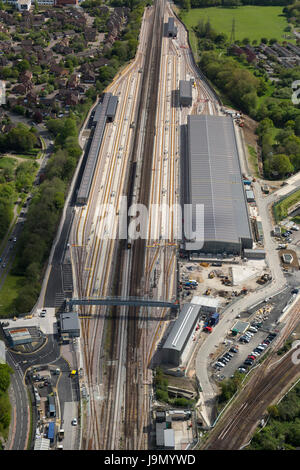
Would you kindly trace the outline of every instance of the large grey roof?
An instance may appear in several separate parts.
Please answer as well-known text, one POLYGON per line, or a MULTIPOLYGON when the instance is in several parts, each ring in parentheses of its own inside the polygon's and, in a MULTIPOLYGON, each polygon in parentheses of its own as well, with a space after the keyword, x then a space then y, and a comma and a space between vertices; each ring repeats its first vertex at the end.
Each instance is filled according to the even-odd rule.
POLYGON ((169 17, 168 22, 167 30, 167 34, 176 35, 177 33, 177 27, 175 26, 174 17, 169 17))
POLYGON ((116 96, 111 95, 109 100, 106 113, 107 117, 114 118, 114 116, 115 116, 118 103, 118 97, 116 96))
POLYGON ((68 313, 62 313, 60 317, 61 323, 61 329, 62 333, 76 330, 80 330, 80 326, 78 316, 76 313, 72 312, 68 313))
POLYGON ((181 80, 180 79, 179 86, 179 92, 181 99, 182 97, 187 98, 192 98, 192 86, 191 81, 181 80))
POLYGON ((188 147, 187 162, 188 168, 187 185, 188 201, 184 201, 193 205, 192 218, 192 226, 195 230, 196 204, 204 204, 204 241, 219 241, 231 243, 239 243, 242 238, 252 239, 251 230, 249 222, 247 204, 243 186, 233 120, 230 116, 190 115, 188 119, 188 147))
POLYGON ((77 196, 77 202, 81 204, 86 204, 89 194, 99 153, 104 133, 107 118, 106 114, 108 102, 112 93, 105 93, 102 102, 97 107, 93 121, 97 123, 94 132, 91 145, 80 185, 77 196))
POLYGON ((191 334, 191 330, 199 314, 200 309, 202 305, 188 304, 184 304, 182 309, 177 319, 174 324, 168 337, 164 344, 162 349, 169 349, 176 350, 181 352, 183 348, 187 338, 191 334))

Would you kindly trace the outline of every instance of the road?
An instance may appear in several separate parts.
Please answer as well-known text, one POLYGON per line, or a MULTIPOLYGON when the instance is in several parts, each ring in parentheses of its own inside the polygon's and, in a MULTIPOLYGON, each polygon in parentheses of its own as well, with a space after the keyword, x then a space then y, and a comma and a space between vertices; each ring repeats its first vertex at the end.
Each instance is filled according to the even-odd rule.
POLYGON ((12 409, 11 435, 10 437, 9 450, 26 450, 29 433, 30 421, 29 403, 27 391, 27 388, 24 383, 23 378, 23 374, 12 355, 7 351, 6 358, 7 356, 7 364, 13 368, 14 372, 11 376, 11 384, 12 394, 10 394, 12 409))

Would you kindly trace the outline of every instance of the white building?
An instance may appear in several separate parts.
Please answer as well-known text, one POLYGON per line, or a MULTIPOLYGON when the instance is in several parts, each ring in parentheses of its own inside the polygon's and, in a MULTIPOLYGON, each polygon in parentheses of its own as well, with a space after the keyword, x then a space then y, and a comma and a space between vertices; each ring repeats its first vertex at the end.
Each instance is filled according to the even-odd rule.
POLYGON ((19 11, 29 11, 31 7, 31 0, 18 0, 17 3, 17 7, 19 11))
POLYGON ((220 299, 207 296, 193 296, 193 297, 190 303, 194 305, 197 305, 201 307, 201 311, 205 313, 212 313, 219 310, 218 309, 220 304, 220 299))

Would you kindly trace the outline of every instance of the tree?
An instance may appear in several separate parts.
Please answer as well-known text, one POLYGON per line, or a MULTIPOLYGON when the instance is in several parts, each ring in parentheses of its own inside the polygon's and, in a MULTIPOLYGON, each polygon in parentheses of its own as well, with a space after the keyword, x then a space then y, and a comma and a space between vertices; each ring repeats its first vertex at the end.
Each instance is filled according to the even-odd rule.
POLYGON ((283 154, 276 154, 271 157, 270 162, 270 169, 273 174, 282 177, 294 171, 294 168, 287 155, 283 154))
POLYGON ((23 71, 29 70, 31 69, 30 62, 29 64, 28 60, 25 59, 21 60, 21 61, 17 63, 17 69, 21 72, 25 72, 23 71))
POLYGON ((10 384, 10 374, 13 372, 11 368, 6 364, 0 364, 0 391, 5 392, 7 391, 10 384))
POLYGON ((191 0, 183 0, 182 3, 182 8, 187 11, 189 11, 191 7, 191 0))

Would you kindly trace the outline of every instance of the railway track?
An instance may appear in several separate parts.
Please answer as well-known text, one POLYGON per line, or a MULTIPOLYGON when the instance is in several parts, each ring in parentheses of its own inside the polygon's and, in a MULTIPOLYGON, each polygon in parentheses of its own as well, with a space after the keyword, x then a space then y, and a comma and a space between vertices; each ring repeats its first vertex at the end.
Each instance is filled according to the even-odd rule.
POLYGON ((239 398, 239 405, 230 411, 230 415, 215 437, 211 437, 205 447, 207 449, 213 450, 217 449, 220 450, 239 449, 246 444, 268 405, 272 402, 285 391, 293 380, 299 377, 299 365, 293 364, 291 357, 293 350, 286 355, 282 361, 270 369, 264 368, 259 378, 249 382, 249 386, 241 394, 239 398))
POLYGON ((239 449, 248 442, 258 423, 268 406, 275 400, 285 392, 291 382, 300 377, 300 372, 299 365, 294 365, 291 359, 294 350, 289 351, 286 355, 280 358, 274 353, 281 347, 299 323, 300 301, 295 307, 281 333, 272 344, 271 349, 271 353, 264 361, 257 370, 252 372, 253 375, 220 421, 212 432, 210 437, 203 448, 210 449, 239 449))
MULTIPOLYGON (((127 333, 127 349, 126 354, 127 360, 125 394, 125 405, 124 428, 126 429, 125 444, 125 449, 138 449, 138 445, 143 427, 141 422, 140 379, 141 364, 139 350, 141 335, 138 319, 138 309, 134 308, 129 308, 128 317, 129 317, 127 333)), ((139 199, 139 203, 143 204, 148 208, 150 191, 150 181, 149 174, 151 174, 154 140, 158 82, 160 66, 160 55, 162 39, 162 7, 164 7, 164 1, 157 1, 155 5, 154 21, 151 50, 151 58, 149 62, 150 83, 147 91, 148 95, 148 108, 141 175, 141 179, 139 199)), ((141 280, 143 279, 145 258, 145 240, 138 238, 134 243, 132 249, 132 264, 130 284, 130 295, 134 296, 139 295, 142 291, 141 280)))

